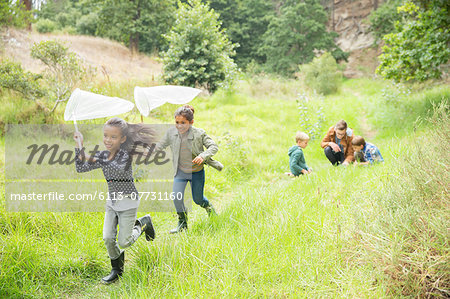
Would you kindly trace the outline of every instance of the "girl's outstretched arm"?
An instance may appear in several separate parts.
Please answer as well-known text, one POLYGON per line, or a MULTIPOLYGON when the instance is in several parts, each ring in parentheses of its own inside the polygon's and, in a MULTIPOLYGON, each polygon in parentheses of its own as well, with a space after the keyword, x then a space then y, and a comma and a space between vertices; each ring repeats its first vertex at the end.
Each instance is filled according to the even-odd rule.
POLYGON ((77 172, 86 172, 95 169, 99 168, 102 166, 100 164, 96 163, 98 159, 99 152, 98 152, 92 157, 88 155, 85 154, 83 144, 83 135, 79 132, 74 132, 74 139, 77 145, 75 149, 75 163, 77 172), (79 144, 81 144, 81 148, 79 148, 79 144), (78 140, 80 140, 80 143, 78 143, 78 140))
POLYGON ((166 131, 166 132, 163 138, 156 144, 155 149, 153 152, 154 153, 164 150, 167 146, 169 146, 171 142, 169 134, 170 128, 166 131))
POLYGON ((96 152, 96 153, 92 158, 90 155, 88 159, 84 154, 84 150, 83 149, 75 148, 75 161, 76 171, 79 173, 83 172, 87 172, 101 167, 101 166, 100 162, 99 164, 100 152, 96 152))

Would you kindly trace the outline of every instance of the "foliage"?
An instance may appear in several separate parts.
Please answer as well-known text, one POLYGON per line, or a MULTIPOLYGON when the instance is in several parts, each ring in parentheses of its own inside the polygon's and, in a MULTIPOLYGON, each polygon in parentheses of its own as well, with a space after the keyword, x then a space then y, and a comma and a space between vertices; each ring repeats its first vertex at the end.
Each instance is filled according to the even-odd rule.
POLYGON ((328 19, 327 15, 319 0, 308 0, 300 1, 288 0, 282 4, 280 11, 280 15, 272 17, 267 30, 264 36, 264 43, 259 52, 263 54, 267 57, 267 67, 272 71, 286 75, 292 75, 296 70, 298 65, 310 62, 314 58, 316 50, 328 50, 338 59, 347 57, 335 44, 333 39, 338 36, 336 32, 328 32, 326 26, 328 19))
POLYGON ((384 3, 376 10, 369 15, 370 29, 374 34, 374 35, 377 40, 381 40, 384 35, 395 32, 395 23, 401 21, 401 15, 397 11, 397 7, 401 5, 402 0, 389 0, 384 3))
POLYGON ((42 97, 47 93, 42 88, 39 81, 43 77, 40 75, 31 73, 23 70, 20 64, 6 60, 0 63, 0 87, 6 89, 12 90, 21 94, 25 98, 31 100, 35 100, 42 97))
POLYGON ((222 21, 222 28, 224 28, 232 43, 239 45, 236 49, 236 63, 243 67, 252 61, 261 64, 266 61, 265 55, 257 50, 263 42, 263 35, 266 31, 271 17, 275 11, 271 1, 261 0, 210 0, 210 7, 220 14, 219 20, 222 21))
POLYGON ((121 0, 103 0, 99 14, 98 34, 107 37, 123 42, 135 50, 139 49, 144 52, 151 53, 166 47, 165 40, 162 35, 168 32, 173 22, 175 10, 174 0, 169 1, 165 0, 137 1, 121 0), (111 24, 117 24, 112 27, 111 24))
POLYGON ((46 67, 46 71, 45 78, 50 88, 49 93, 50 97, 55 100, 54 106, 51 110, 52 113, 59 103, 66 101, 74 87, 89 73, 89 69, 84 66, 82 61, 76 54, 69 51, 67 47, 60 42, 56 41, 43 41, 37 44, 34 44, 31 50, 31 56, 36 59, 39 59, 46 67))
POLYGON ((24 5, 22 1, 6 0, 2 0, 0 3, 0 27, 5 26, 12 26, 22 28, 26 26, 32 19, 31 11, 26 11, 24 5))
POLYGON ((49 33, 55 31, 57 28, 57 23, 51 20, 47 19, 40 19, 36 22, 35 26, 36 30, 40 33, 49 33))
POLYGON ((393 79, 397 81, 410 81, 412 80, 423 81, 434 78, 440 78, 442 74, 441 65, 448 63, 450 56, 450 50, 449 46, 450 36, 450 20, 448 17, 448 3, 435 0, 423 7, 421 7, 411 2, 408 2, 397 9, 403 15, 403 21, 396 24, 396 33, 387 34, 384 38, 386 44, 383 48, 383 54, 379 57, 381 63, 377 70, 377 73, 388 79, 393 79))
POLYGON ((138 50, 148 53, 152 53, 168 47, 166 41, 161 35, 168 32, 174 20, 175 4, 175 0, 151 0, 147 1, 135 0, 80 0, 76 1, 62 0, 57 1, 47 1, 38 13, 39 19, 47 18, 53 21, 57 24, 57 28, 63 30, 66 28, 75 28, 77 34, 82 34, 106 37, 123 43, 129 46, 133 51, 138 50))
POLYGON ((171 31, 166 37, 170 43, 169 48, 164 54, 164 78, 167 83, 203 87, 213 92, 222 86, 229 86, 233 78, 236 68, 234 63, 230 56, 234 55, 234 47, 220 28, 217 13, 209 9, 208 5, 202 3, 198 0, 193 0, 185 4, 179 3, 180 6, 177 12, 177 19, 171 31))
POLYGON ((300 66, 300 69, 305 85, 321 94, 327 95, 333 93, 337 91, 342 82, 342 73, 339 69, 338 65, 332 55, 326 52, 319 57, 314 58, 312 62, 308 64, 300 66))
POLYGON ((315 95, 311 96, 305 93, 301 93, 296 101, 299 112, 300 130, 308 134, 311 139, 312 140, 320 138, 323 130, 323 126, 325 121, 325 117, 323 109, 324 105, 323 97, 315 95))
POLYGON ((81 34, 94 36, 96 32, 97 28, 98 13, 89 13, 88 15, 84 15, 77 20, 76 23, 76 31, 81 34))

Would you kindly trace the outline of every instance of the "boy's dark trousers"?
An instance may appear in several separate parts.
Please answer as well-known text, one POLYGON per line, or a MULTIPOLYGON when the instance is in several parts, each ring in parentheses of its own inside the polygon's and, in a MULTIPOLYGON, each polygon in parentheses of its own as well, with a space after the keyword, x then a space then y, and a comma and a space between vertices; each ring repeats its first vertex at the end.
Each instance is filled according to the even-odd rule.
POLYGON ((345 156, 344 158, 344 154, 342 151, 338 152, 336 152, 329 146, 324 149, 324 151, 326 156, 330 162, 334 165, 338 165, 343 163, 345 156))

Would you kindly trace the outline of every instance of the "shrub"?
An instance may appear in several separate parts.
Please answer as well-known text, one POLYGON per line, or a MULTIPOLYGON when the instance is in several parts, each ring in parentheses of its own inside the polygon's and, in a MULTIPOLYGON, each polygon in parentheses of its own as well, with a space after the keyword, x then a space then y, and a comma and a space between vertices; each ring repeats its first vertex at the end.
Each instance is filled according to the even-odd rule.
POLYGON ((0 87, 20 93, 24 98, 31 100, 35 100, 44 96, 45 92, 42 88, 38 80, 43 79, 41 75, 31 73, 23 70, 20 64, 6 60, 0 63, 0 87))
POLYGON ((339 69, 338 65, 333 57, 330 53, 326 52, 322 56, 314 58, 312 62, 308 64, 300 66, 300 70, 304 79, 305 85, 319 93, 325 95, 333 93, 337 91, 342 82, 342 73, 339 69))
POLYGON ((76 9, 72 8, 68 8, 63 12, 61 12, 54 17, 54 19, 58 25, 59 28, 62 28, 70 26, 74 27, 78 20, 80 20, 82 16, 80 12, 76 9))
POLYGON ((60 42, 56 41, 44 41, 37 44, 34 44, 31 50, 31 55, 33 58, 41 60, 47 68, 45 74, 45 78, 50 87, 49 94, 55 101, 54 106, 50 112, 54 111, 59 103, 68 100, 70 93, 77 84, 82 80, 84 76, 89 74, 89 69, 84 66, 82 61, 76 54, 69 51, 67 47, 60 42))
POLYGON ((38 32, 41 33, 49 33, 55 31, 57 27, 57 25, 54 21, 47 19, 40 19, 35 23, 35 27, 38 32))
POLYGON ((78 33, 86 35, 95 35, 97 29, 97 25, 98 15, 95 13, 90 13, 90 14, 82 16, 76 23, 76 29, 78 33))

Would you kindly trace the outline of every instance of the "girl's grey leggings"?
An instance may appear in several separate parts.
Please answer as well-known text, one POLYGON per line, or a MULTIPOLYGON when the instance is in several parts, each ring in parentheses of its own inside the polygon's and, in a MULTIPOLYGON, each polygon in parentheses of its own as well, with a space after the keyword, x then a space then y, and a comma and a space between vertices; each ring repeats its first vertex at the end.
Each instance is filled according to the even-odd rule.
POLYGON ((135 226, 135 224, 137 213, 137 208, 135 208, 123 211, 116 211, 108 206, 106 208, 103 231, 103 239, 109 255, 110 259, 115 260, 120 256, 121 252, 119 246, 122 248, 126 248, 132 245, 138 238, 141 234, 141 230, 140 226, 135 226), (119 233, 117 239, 117 227, 119 227, 119 233))

